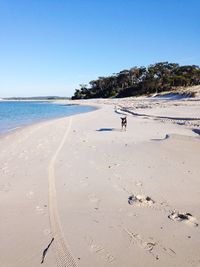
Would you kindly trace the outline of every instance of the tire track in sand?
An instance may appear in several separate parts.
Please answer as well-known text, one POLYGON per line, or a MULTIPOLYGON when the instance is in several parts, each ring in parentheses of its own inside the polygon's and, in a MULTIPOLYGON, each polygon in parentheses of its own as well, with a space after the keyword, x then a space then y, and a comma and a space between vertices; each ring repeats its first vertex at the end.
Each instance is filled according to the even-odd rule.
POLYGON ((63 146, 67 139, 69 131, 70 131, 72 122, 72 118, 70 116, 68 126, 62 139, 59 146, 58 147, 49 164, 48 172, 49 190, 49 210, 50 224, 52 235, 54 239, 53 243, 56 256, 57 266, 60 267, 77 267, 77 265, 73 257, 70 252, 65 240, 61 225, 61 224, 58 211, 56 194, 55 177, 55 166, 56 160, 63 146))

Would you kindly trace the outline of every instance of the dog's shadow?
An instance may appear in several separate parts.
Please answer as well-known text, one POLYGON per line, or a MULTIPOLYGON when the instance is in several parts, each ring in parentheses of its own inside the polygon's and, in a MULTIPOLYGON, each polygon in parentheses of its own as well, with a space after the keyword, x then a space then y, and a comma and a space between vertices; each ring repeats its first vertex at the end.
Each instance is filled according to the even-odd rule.
POLYGON ((119 131, 119 129, 113 128, 99 128, 101 129, 97 129, 96 131, 101 132, 106 132, 115 131, 119 131))

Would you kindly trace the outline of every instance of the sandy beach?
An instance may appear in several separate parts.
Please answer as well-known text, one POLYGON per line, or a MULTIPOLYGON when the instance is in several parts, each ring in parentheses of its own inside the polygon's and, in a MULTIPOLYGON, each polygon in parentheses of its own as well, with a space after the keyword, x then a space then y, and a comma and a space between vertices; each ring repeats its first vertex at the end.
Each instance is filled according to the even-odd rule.
POLYGON ((99 267, 107 266, 122 267, 166 267, 171 266, 196 267, 200 266, 200 170, 199 166, 200 156, 200 99, 186 99, 172 100, 168 99, 128 98, 124 99, 78 101, 76 103, 98 106, 97 110, 91 112, 45 122, 23 128, 0 138, 0 206, 1 210, 0 229, 0 267, 34 267, 38 266, 99 267), (126 114, 128 122, 127 131, 121 131, 120 117, 126 114))

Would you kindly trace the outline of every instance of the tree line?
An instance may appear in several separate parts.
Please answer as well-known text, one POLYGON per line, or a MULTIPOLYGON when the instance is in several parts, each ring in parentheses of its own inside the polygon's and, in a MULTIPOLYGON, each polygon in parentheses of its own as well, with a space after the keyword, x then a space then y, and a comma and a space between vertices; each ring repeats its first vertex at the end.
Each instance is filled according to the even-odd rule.
POLYGON ((181 66, 177 63, 162 62, 154 64, 145 67, 138 67, 136 66, 128 70, 123 70, 118 73, 111 76, 105 77, 99 77, 98 79, 90 81, 88 85, 86 84, 81 84, 80 89, 76 89, 72 99, 81 99, 98 98, 123 97, 145 95, 176 89, 176 87, 182 87, 198 85, 200 84, 200 70, 199 66, 195 65, 189 65, 181 66))

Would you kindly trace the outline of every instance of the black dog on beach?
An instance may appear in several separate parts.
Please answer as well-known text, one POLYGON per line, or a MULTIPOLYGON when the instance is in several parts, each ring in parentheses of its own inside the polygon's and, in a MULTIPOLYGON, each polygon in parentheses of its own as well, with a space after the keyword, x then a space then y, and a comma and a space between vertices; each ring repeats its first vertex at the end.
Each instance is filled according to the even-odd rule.
POLYGON ((121 127, 122 131, 124 129, 126 132, 127 122, 127 117, 125 116, 126 117, 121 117, 121 125, 122 129, 121 127))

